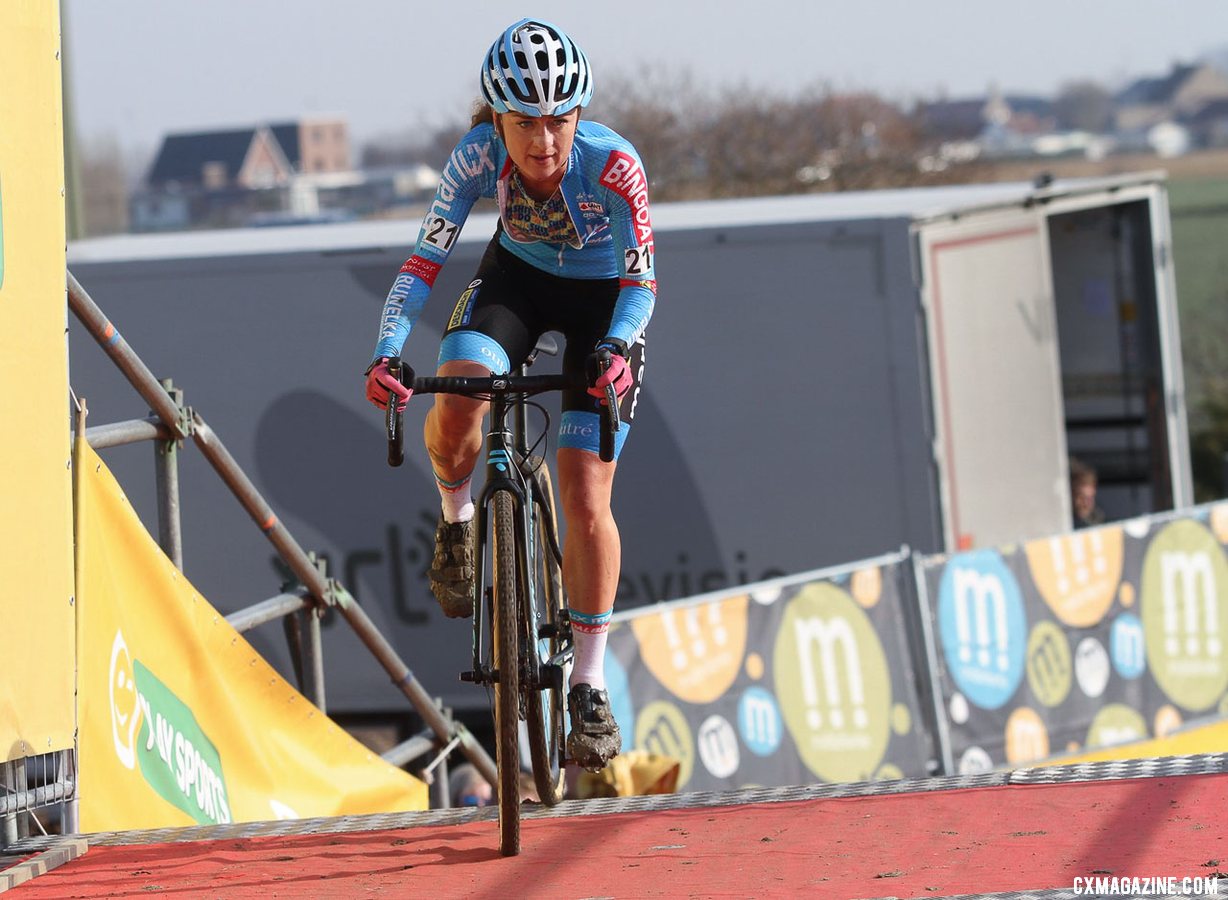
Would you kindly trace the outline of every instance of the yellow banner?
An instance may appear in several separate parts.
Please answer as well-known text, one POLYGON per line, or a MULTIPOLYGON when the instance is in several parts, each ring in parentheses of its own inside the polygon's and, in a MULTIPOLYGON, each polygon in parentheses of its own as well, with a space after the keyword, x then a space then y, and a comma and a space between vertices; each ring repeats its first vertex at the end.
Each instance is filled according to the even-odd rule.
POLYGON ((1035 766, 1055 766, 1107 761, 1152 758, 1223 752, 1228 745, 1228 719, 1201 725, 1193 726, 1162 737, 1052 758, 1035 766))
POLYGON ((80 762, 78 766, 82 831, 106 831, 426 809, 426 785, 364 748, 293 689, 185 579, 146 531, 115 480, 95 452, 82 441, 78 443, 77 503, 80 762))
POLYGON ((73 670, 74 660, 71 485, 67 378, 62 122, 58 3, 53 0, 8 0, 0 4, 0 435, 4 447, 0 478, 0 640, 3 646, 0 668, 0 762, 73 747, 73 670))

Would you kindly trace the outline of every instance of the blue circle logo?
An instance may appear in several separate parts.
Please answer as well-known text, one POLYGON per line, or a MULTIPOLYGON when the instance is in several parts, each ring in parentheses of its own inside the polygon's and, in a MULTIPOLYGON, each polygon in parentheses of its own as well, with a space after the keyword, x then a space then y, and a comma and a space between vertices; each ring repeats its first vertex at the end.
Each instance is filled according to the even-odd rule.
POLYGON ((949 671, 959 690, 974 704, 984 709, 996 709, 1004 705, 1016 691, 1024 674, 1024 661, 1028 634, 1022 599, 1017 582, 997 551, 984 550, 954 557, 945 567, 940 584, 938 618, 944 657, 949 671))
POLYGON ((1142 675, 1146 667, 1146 655, 1145 634, 1141 620, 1132 613, 1122 613, 1114 619, 1110 632, 1110 653, 1114 669, 1125 679, 1136 679, 1142 675))
POLYGON ((783 724, 779 708, 774 696, 763 688, 753 685, 745 691, 739 701, 737 719, 739 732, 743 741, 752 752, 759 756, 764 757, 775 753, 780 746, 783 735, 783 724))

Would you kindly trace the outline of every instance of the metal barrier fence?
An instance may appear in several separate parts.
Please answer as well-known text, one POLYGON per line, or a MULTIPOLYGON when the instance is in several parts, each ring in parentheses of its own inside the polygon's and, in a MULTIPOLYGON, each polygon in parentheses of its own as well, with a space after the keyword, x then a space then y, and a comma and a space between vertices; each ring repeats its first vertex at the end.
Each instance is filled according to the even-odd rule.
POLYGON ((61 830, 66 833, 75 832, 77 827, 75 751, 64 750, 0 763, 0 847, 8 846, 20 839, 47 833, 41 820, 35 815, 36 811, 60 806, 58 815, 61 830))
POLYGON ((1219 502, 1021 542, 952 554, 922 555, 905 548, 895 554, 615 614, 606 674, 615 716, 637 748, 680 759, 679 788, 699 790, 896 778, 933 774, 970 776, 1170 734, 1228 717, 1228 502, 1219 502))
POLYGON ((300 691, 322 711, 326 711, 320 620, 326 609, 334 609, 349 625, 424 721, 427 729, 383 754, 385 760, 400 767, 434 750, 436 757, 422 770, 431 787, 432 805, 447 806, 447 755, 457 747, 492 785, 496 780, 496 765, 475 737, 428 693, 347 589, 327 572, 324 562, 298 544, 198 411, 183 403, 183 393, 169 379, 159 381, 130 347, 70 271, 67 275, 69 308, 153 411, 149 418, 89 427, 79 423, 89 444, 95 450, 149 440, 155 442, 156 457, 158 542, 169 558, 182 570, 182 550, 179 508, 178 451, 184 441, 190 438, 278 553, 299 584, 298 589, 272 597, 225 617, 240 632, 282 618, 300 691))

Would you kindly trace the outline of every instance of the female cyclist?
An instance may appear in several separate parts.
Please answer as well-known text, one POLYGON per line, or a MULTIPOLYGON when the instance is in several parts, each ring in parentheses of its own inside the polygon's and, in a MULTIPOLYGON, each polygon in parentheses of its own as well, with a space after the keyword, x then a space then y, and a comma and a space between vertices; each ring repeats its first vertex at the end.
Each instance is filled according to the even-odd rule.
MULTIPOLYGON (((589 390, 564 393, 557 464, 562 508, 568 527, 562 567, 576 646, 569 684, 569 756, 587 769, 600 768, 619 751, 621 740, 605 689, 603 655, 620 569, 620 536, 609 506, 616 463, 599 460, 599 403, 612 383, 620 400, 624 425, 616 442, 616 460, 635 413, 635 397, 643 376, 644 332, 655 303, 654 246, 644 169, 634 148, 611 128, 579 119, 594 90, 587 57, 561 29, 540 20, 524 19, 506 29, 483 58, 480 86, 483 105, 449 159, 414 250, 395 281, 385 303, 373 359, 367 371, 367 398, 383 409, 391 391, 403 407, 411 393, 387 372, 387 359, 398 355, 476 199, 496 198, 500 215, 498 227, 468 287, 459 297, 441 343, 437 371, 440 376, 504 374, 526 357, 541 334, 555 329, 565 336, 564 371, 585 373, 589 390), (613 364, 598 376, 594 359, 599 348, 611 349, 613 364)), ((425 441, 443 502, 430 575, 432 590, 447 616, 470 616, 474 601, 474 507, 470 485, 481 447, 485 402, 440 393, 426 419, 425 441)))

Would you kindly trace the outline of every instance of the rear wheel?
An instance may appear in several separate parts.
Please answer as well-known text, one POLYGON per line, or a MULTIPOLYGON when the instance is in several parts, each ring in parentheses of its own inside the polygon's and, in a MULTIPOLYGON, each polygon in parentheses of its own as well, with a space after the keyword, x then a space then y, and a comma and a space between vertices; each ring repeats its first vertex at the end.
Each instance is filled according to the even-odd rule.
POLYGON ((493 540, 494 548, 493 586, 494 664, 499 676, 495 687, 499 820, 501 853, 505 856, 517 855, 520 849, 519 732, 519 620, 518 616, 515 511, 512 494, 500 490, 493 499, 493 540))
MULTIPOLYGON (((536 607, 543 612, 540 623, 546 627, 547 637, 540 640, 537 631, 538 622, 525 598, 523 614, 527 645, 543 664, 558 654, 563 646, 562 615, 565 605, 561 568, 551 548, 548 525, 556 522, 552 487, 548 469, 537 457, 529 460, 528 471, 536 470, 538 496, 533 504, 534 520, 534 567, 530 575, 535 585, 536 607)), ((525 699, 527 731, 535 783, 540 801, 549 807, 557 804, 563 797, 564 765, 564 691, 551 683, 538 690, 527 690, 525 699)))

